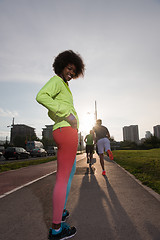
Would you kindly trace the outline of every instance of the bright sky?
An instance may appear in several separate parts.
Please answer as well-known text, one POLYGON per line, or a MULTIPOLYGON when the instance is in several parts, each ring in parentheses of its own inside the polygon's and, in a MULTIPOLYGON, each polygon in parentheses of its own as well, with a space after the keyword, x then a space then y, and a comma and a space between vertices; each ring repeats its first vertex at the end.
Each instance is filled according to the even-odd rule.
POLYGON ((145 137, 145 131, 151 131, 153 134, 153 126, 160 124, 160 22, 160 0, 93 0, 13 0, 0 0, 0 121, 0 140, 4 139, 10 135, 10 128, 6 127, 12 123, 12 118, 15 117, 15 124, 25 124, 35 128, 38 137, 41 137, 41 130, 48 124, 53 124, 47 115, 47 110, 35 101, 36 94, 45 83, 53 76, 52 65, 54 57, 62 51, 70 49, 81 54, 86 66, 85 78, 70 81, 70 87, 73 94, 75 107, 78 113, 80 121, 80 130, 84 135, 88 133, 93 124, 94 118, 94 110, 95 99, 97 103, 98 118, 102 118, 102 122, 109 130, 111 135, 118 141, 123 140, 122 130, 123 126, 138 125, 140 138, 145 137))

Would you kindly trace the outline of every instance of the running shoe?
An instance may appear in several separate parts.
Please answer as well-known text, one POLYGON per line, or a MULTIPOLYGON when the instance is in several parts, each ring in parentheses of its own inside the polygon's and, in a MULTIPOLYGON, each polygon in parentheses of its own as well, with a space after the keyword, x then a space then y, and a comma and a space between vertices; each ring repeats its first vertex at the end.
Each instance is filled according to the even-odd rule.
POLYGON ((113 160, 113 154, 109 149, 107 152, 109 156, 110 160, 113 160))
POLYGON ((65 209, 65 211, 63 213, 62 218, 62 222, 65 222, 66 220, 69 216, 69 211, 65 209))
POLYGON ((104 170, 102 173, 103 177, 104 176, 106 175, 106 171, 104 170))
POLYGON ((76 230, 77 231, 75 227, 71 227, 67 224, 66 223, 62 223, 62 231, 59 233, 54 235, 53 233, 52 235, 52 229, 49 230, 49 234, 48 239, 51 240, 60 240, 67 239, 72 237, 76 234, 76 230))

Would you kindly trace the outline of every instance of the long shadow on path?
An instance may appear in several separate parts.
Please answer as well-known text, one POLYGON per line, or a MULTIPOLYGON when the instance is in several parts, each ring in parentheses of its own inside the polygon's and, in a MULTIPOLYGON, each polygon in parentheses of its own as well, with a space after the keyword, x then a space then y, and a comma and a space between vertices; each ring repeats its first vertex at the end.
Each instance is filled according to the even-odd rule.
POLYGON ((141 240, 141 237, 136 228, 136 227, 129 216, 128 215, 124 208, 121 204, 107 177, 108 176, 104 176, 105 182, 106 180, 106 185, 108 193, 108 199, 111 199, 107 202, 111 203, 109 205, 108 212, 109 210, 110 214, 112 221, 112 230, 114 231, 115 239, 128 239, 141 240))
POLYGON ((141 238, 136 229, 136 228, 122 206, 117 197, 106 176, 104 178, 101 176, 97 176, 87 168, 81 184, 80 189, 78 193, 78 201, 71 216, 72 220, 77 228, 78 232, 74 239, 89 239, 93 240, 110 239, 127 239, 141 240, 141 238))

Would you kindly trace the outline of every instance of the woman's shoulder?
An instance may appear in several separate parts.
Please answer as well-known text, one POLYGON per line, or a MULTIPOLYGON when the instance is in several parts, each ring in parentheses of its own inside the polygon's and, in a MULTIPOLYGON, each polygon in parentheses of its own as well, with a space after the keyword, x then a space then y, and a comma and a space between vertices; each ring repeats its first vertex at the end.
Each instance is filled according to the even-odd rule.
POLYGON ((59 76, 55 75, 53 77, 52 76, 48 82, 50 84, 59 86, 63 86, 63 82, 61 78, 59 76))
POLYGON ((58 75, 54 75, 54 76, 50 78, 50 81, 61 82, 62 82, 62 80, 58 75))

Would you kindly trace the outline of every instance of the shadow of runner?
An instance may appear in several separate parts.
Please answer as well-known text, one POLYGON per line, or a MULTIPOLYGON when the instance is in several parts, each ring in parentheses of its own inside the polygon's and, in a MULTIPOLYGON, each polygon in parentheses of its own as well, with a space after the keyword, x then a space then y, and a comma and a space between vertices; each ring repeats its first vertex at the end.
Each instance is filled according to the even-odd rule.
POLYGON ((147 230, 150 236, 153 240, 159 240, 160 238, 160 229, 156 228, 154 225, 147 221, 145 224, 147 230))
POLYGON ((107 239, 107 240, 111 239, 113 240, 114 235, 113 234, 108 218, 106 211, 104 210, 103 203, 103 199, 107 199, 105 200, 108 201, 104 192, 100 187, 94 174, 89 174, 89 168, 86 168, 86 171, 84 177, 83 177, 80 189, 78 202, 72 213, 72 220, 77 228, 77 235, 73 238, 76 239, 81 239, 86 240, 84 239, 96 240, 107 239))
POLYGON ((86 171, 81 183, 80 189, 78 195, 79 196, 77 204, 74 209, 71 215, 72 221, 77 228, 77 235, 73 238, 76 239, 106 240, 117 240, 129 240, 127 239, 141 240, 141 237, 132 221, 118 199, 113 189, 108 180, 107 176, 103 176, 106 182, 106 186, 100 187, 103 183, 103 177, 98 181, 99 176, 96 178, 92 169, 86 168, 86 171))
MULTIPOLYGON (((124 208, 123 208, 114 191, 108 180, 107 176, 103 176, 106 182, 106 184, 108 192, 108 197, 110 200, 109 208, 108 210, 110 213, 112 220, 112 224, 114 231, 115 236, 118 236, 113 239, 120 239, 127 240, 129 239, 140 240, 142 239, 136 228, 124 208)), ((107 200, 107 205, 108 203, 108 198, 107 200)))

